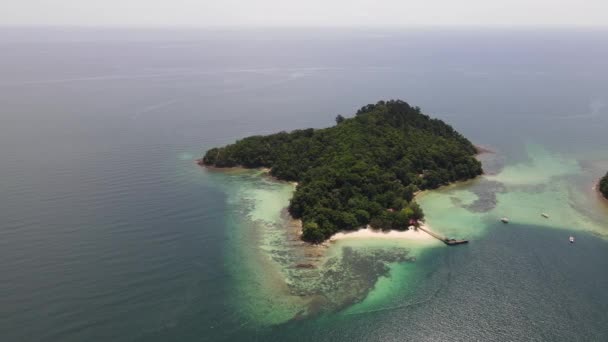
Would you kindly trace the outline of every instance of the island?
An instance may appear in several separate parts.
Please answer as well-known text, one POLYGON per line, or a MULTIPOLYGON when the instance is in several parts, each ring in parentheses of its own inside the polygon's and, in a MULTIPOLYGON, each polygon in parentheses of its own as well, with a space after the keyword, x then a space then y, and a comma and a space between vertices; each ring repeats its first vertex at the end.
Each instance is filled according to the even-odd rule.
POLYGON ((389 100, 367 105, 358 110, 354 117, 348 118, 338 115, 334 126, 322 129, 305 129, 262 136, 250 136, 227 146, 209 149, 198 163, 207 167, 222 168, 240 167, 247 168, 269 168, 270 175, 280 180, 298 182, 288 209, 292 217, 302 220, 302 239, 312 243, 321 243, 339 231, 354 230, 368 225, 373 228, 385 230, 404 230, 423 219, 424 213, 414 200, 414 196, 419 190, 433 189, 453 182, 471 179, 482 173, 481 163, 474 157, 478 152, 472 143, 446 123, 423 114, 420 109, 400 100, 389 100))
POLYGON ((598 190, 599 188, 600 193, 604 196, 604 198, 608 199, 608 173, 600 180, 598 190))

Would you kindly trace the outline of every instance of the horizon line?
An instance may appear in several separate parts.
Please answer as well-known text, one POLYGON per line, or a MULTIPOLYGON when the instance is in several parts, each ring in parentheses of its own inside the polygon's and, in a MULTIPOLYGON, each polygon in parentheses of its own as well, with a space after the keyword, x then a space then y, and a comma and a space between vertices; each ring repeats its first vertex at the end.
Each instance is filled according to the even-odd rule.
POLYGON ((424 30, 476 30, 480 29, 493 30, 510 30, 514 31, 537 30, 608 30, 608 25, 601 26, 597 25, 519 25, 515 26, 503 25, 385 25, 381 26, 377 25, 361 26, 339 25, 271 25, 163 25, 92 25, 70 24, 36 24, 10 25, 0 24, 0 29, 120 29, 165 30, 207 30, 211 31, 252 30, 250 29, 259 30, 289 29, 296 30, 401 30, 405 29, 424 30))

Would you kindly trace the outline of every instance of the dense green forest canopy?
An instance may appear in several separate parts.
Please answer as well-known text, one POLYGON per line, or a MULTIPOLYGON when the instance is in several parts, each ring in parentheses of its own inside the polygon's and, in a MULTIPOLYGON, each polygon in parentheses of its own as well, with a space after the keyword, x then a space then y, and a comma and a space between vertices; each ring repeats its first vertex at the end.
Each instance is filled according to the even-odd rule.
POLYGON ((601 193, 602 193, 604 197, 608 199, 608 173, 600 180, 599 189, 601 193))
POLYGON ((469 179, 482 173, 481 164, 474 157, 476 149, 469 141, 444 122, 421 113, 420 109, 400 100, 390 100, 364 106, 352 118, 336 117, 336 125, 325 129, 306 129, 263 136, 252 136, 227 146, 208 150, 201 162, 207 166, 223 167, 271 168, 271 175, 282 180, 299 182, 289 207, 290 215, 303 221, 303 239, 312 242, 321 242, 340 230, 350 230, 370 224, 373 228, 406 230, 411 219, 418 220, 423 218, 422 210, 413 200, 414 192, 423 189, 432 189, 451 182, 469 179))

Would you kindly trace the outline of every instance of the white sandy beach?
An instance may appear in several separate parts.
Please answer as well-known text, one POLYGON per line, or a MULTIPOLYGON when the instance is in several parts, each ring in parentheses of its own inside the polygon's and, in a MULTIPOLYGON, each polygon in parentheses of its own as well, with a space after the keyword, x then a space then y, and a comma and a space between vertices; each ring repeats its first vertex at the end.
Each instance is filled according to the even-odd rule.
MULTIPOLYGON (((424 240, 433 240, 434 238, 428 234, 420 230, 416 230, 412 229, 404 231, 397 231, 393 230, 389 231, 375 230, 367 227, 351 232, 341 232, 333 235, 329 240, 329 242, 346 239, 358 239, 362 238, 367 239, 371 238, 392 239, 424 240)), ((421 226, 430 230, 429 226, 424 225, 421 226)))

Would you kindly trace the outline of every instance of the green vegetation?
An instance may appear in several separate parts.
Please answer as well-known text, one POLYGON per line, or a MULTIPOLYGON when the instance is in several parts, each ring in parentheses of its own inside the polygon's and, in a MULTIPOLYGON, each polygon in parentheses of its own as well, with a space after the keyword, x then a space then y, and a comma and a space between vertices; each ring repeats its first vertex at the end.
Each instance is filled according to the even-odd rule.
POLYGON ((599 189, 603 196, 608 199, 608 172, 600 181, 599 185, 599 189))
POLYGON ((297 130, 290 133, 283 132, 266 136, 251 136, 228 146, 210 149, 202 160, 205 165, 220 167, 242 166, 247 168, 268 167, 272 176, 282 180, 300 182, 289 205, 290 215, 303 220, 303 239, 310 242, 321 242, 340 230, 350 230, 369 224, 374 228, 387 229, 407 229, 410 219, 419 220, 423 218, 423 210, 413 201, 414 193, 421 189, 432 189, 451 182, 473 178, 482 173, 481 165, 474 157, 476 149, 467 139, 441 120, 430 118, 420 112, 420 108, 411 106, 399 99, 386 102, 382 101, 362 107, 353 118, 336 117, 336 125, 330 128, 297 130))

